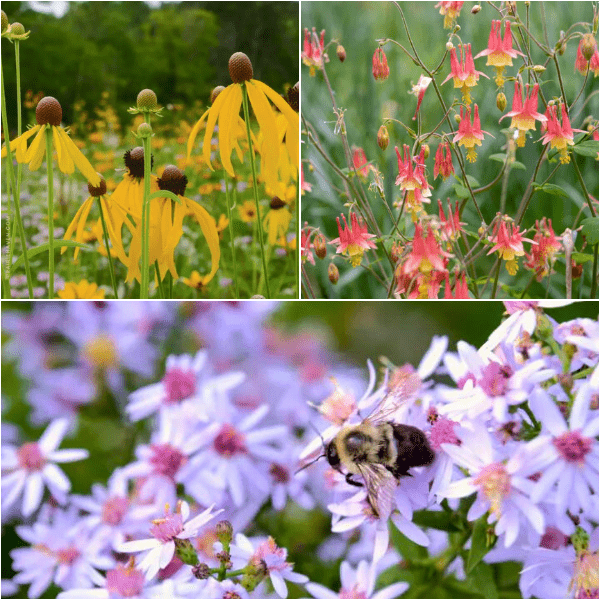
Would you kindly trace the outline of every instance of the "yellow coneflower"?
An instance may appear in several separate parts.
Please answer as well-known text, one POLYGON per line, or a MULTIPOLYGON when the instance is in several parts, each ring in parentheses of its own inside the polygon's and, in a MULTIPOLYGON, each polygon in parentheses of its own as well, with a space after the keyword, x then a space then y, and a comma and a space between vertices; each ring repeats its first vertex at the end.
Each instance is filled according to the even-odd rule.
POLYGON ((263 224, 268 233, 268 243, 271 245, 275 245, 279 236, 284 235, 287 231, 292 217, 291 213, 287 210, 287 206, 285 202, 278 197, 273 197, 270 203, 270 209, 267 213, 264 219, 263 224))
POLYGON ((217 223, 217 231, 220 239, 222 236, 222 232, 227 228, 229 224, 229 220, 226 216, 225 214, 221 214, 217 223))
POLYGON ((199 290, 203 290, 212 278, 208 276, 201 276, 198 272, 194 270, 191 274, 189 278, 181 278, 182 283, 194 289, 199 290))
POLYGON ((256 207, 254 201, 246 200, 242 205, 238 206, 238 208, 241 220, 246 223, 253 223, 256 219, 256 207))
MULTIPOLYGON (((45 134, 46 128, 51 128, 53 145, 57 155, 59 169, 66 174, 72 174, 76 167, 95 188, 101 184, 99 175, 66 132, 60 125, 62 118, 62 108, 59 102, 53 97, 44 97, 38 104, 36 110, 36 120, 38 124, 10 142, 11 150, 16 150, 16 160, 20 163, 28 163, 29 169, 34 171, 40 168, 46 152, 45 134), (36 136, 28 147, 27 142, 32 136, 36 136)), ((1 155, 4 159, 7 154, 6 147, 3 147, 1 155)))
POLYGON ((62 299, 104 299, 105 295, 104 290, 99 289, 96 283, 90 283, 86 280, 82 280, 78 283, 72 282, 66 282, 64 288, 56 293, 62 299))

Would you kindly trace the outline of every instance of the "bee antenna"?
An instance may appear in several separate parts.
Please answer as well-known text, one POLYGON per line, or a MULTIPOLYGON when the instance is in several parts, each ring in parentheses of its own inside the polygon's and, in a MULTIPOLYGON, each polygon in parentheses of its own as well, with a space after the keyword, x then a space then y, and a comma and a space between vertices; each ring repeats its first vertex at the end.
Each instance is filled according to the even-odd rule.
POLYGON ((315 431, 321 440, 324 453, 318 456, 314 459, 305 465, 296 470, 294 474, 298 473, 310 466, 316 462, 320 459, 326 457, 326 445, 324 440, 320 432, 314 425, 311 421, 309 424, 315 431))

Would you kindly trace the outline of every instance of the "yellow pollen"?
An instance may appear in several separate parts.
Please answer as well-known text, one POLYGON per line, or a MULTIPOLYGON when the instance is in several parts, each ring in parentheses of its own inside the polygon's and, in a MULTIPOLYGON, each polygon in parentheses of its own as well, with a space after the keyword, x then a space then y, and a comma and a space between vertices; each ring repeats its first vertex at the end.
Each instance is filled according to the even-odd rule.
POLYGON ((99 368, 104 369, 117 366, 117 353, 115 344, 112 338, 107 335, 100 334, 86 343, 83 350, 83 354, 91 364, 99 368))
POLYGON ((491 511, 499 519, 501 515, 501 508, 503 500, 509 493, 511 489, 510 482, 510 476, 502 463, 494 463, 483 468, 478 476, 474 479, 474 483, 479 486, 482 492, 491 504, 491 511))

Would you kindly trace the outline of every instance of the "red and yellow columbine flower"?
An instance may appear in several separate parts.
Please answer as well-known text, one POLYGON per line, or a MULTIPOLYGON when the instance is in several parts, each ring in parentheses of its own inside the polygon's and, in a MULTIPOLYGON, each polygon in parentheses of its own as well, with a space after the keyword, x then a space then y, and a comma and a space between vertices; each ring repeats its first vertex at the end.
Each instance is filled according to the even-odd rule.
POLYGON ((307 261, 314 265, 315 263, 311 238, 314 232, 311 228, 306 225, 301 232, 301 259, 303 264, 307 261))
POLYGON ((440 236, 443 241, 455 241, 462 230, 462 223, 460 222, 459 207, 459 202, 457 199, 453 212, 449 198, 448 201, 448 217, 447 219, 443 208, 441 200, 438 199, 440 226, 440 236))
POLYGON ((78 283, 72 282, 66 282, 64 288, 56 293, 62 299, 105 299, 105 294, 104 290, 99 289, 97 283, 90 283, 86 280, 82 280, 78 283))
POLYGON ((440 174, 444 180, 454 173, 451 150, 448 143, 440 143, 436 151, 434 166, 434 178, 435 180, 440 174))
POLYGON ((448 272, 446 270, 445 277, 445 284, 444 299, 470 299, 465 273, 463 272, 455 272, 454 293, 451 289, 448 272))
MULTIPOLYGON (((545 127, 546 131, 542 138, 543 145, 550 142, 552 148, 560 151, 560 160, 562 164, 566 164, 570 162, 570 157, 568 151, 568 145, 574 145, 573 135, 574 131, 581 132, 583 131, 578 129, 572 130, 565 105, 561 103, 562 107, 562 125, 558 121, 556 105, 548 105, 545 115, 548 119, 545 127)), ((544 129, 544 123, 541 128, 544 129)))
POLYGON ((340 223, 339 216, 336 220, 338 225, 339 237, 332 240, 328 243, 337 246, 336 254, 341 254, 348 255, 353 267, 359 266, 361 262, 365 250, 377 248, 371 240, 376 235, 368 233, 367 226, 362 219, 359 219, 355 213, 351 213, 351 225, 349 227, 343 214, 344 228, 340 223))
MULTIPOLYGON (((403 158, 396 146, 395 149, 397 156, 399 173, 394 184, 400 185, 401 190, 407 191, 406 200, 406 207, 412 215, 413 221, 416 222, 419 213, 423 211, 422 204, 430 202, 431 191, 425 175, 425 149, 422 147, 418 158, 415 159, 417 165, 413 170, 412 159, 409 146, 405 144, 403 148, 404 154, 403 158)), ((394 205, 398 205, 398 200, 394 205)))
POLYGON ((316 29, 314 26, 312 29, 312 33, 305 27, 304 32, 303 51, 301 55, 303 63, 310 67, 310 76, 315 76, 315 69, 322 69, 324 62, 329 62, 329 59, 327 55, 324 51, 324 44, 325 30, 321 31, 320 37, 317 36, 316 29))
POLYGON ((509 274, 514 276, 518 269, 518 264, 517 257, 524 255, 523 241, 532 241, 522 236, 523 232, 514 227, 512 223, 507 224, 503 218, 495 223, 493 234, 489 240, 495 243, 488 253, 488 255, 498 250, 499 258, 506 261, 506 269, 509 274))
POLYGON ((278 108, 287 121, 286 147, 292 164, 297 165, 299 160, 299 116, 284 99, 267 85, 253 78, 253 71, 250 59, 244 54, 239 52, 232 55, 229 61, 229 72, 233 83, 220 92, 209 109, 205 112, 192 130, 188 143, 189 151, 202 123, 206 119, 206 127, 203 144, 203 157, 206 164, 213 170, 210 157, 212 135, 218 121, 219 153, 223 167, 231 177, 236 177, 231 161, 231 153, 235 146, 240 120, 240 111, 242 104, 242 83, 246 87, 248 98, 258 122, 263 143, 257 149, 261 155, 261 169, 267 183, 275 184, 278 178, 279 153, 280 149, 276 116, 270 104, 269 100, 278 108))
POLYGON ((435 5, 435 8, 440 8, 440 14, 444 16, 444 25, 443 25, 445 29, 451 29, 459 15, 462 7, 464 3, 463 1, 452 1, 442 0, 435 5))
POLYGON ((463 115, 463 108, 461 105, 461 119, 458 132, 453 139, 453 143, 459 142, 459 146, 463 146, 468 149, 467 158, 470 162, 475 162, 477 155, 475 150, 475 146, 480 146, 484 137, 483 133, 489 133, 481 130, 481 127, 477 104, 475 103, 473 121, 471 125, 471 109, 467 107, 466 115, 463 115))
POLYGON ((539 120, 542 124, 547 121, 547 117, 537 111, 539 85, 536 83, 528 96, 529 84, 527 84, 527 90, 525 96, 525 100, 522 99, 522 87, 519 81, 515 81, 515 89, 513 99, 512 110, 499 119, 500 121, 507 117, 512 117, 510 128, 518 129, 519 133, 516 143, 518 147, 524 147, 525 143, 525 134, 528 130, 535 129, 535 120, 539 120))
POLYGON ((414 85, 409 93, 415 95, 417 98, 417 105, 413 120, 415 120, 419 111, 425 92, 432 80, 432 78, 420 75, 419 81, 414 85))
POLYGON ((546 276, 550 274, 555 254, 562 249, 562 243, 553 230, 551 219, 547 219, 544 216, 541 221, 536 221, 536 232, 533 239, 534 243, 531 248, 531 253, 526 255, 527 260, 524 264, 525 268, 536 273, 536 280, 539 282, 546 276))
POLYGON ((378 81, 382 81, 386 80, 389 76, 390 71, 389 68, 386 55, 381 47, 378 47, 375 51, 372 59, 373 73, 374 78, 378 81))
POLYGON ((511 22, 506 20, 505 24, 504 39, 501 38, 501 20, 493 20, 492 23, 487 48, 475 56, 476 59, 482 56, 487 56, 487 66, 495 66, 497 73, 495 80, 496 84, 501 88, 504 84, 504 70, 506 66, 512 66, 512 59, 519 55, 523 56, 523 53, 513 49, 512 45, 511 22))
MULTIPOLYGON (((36 118, 38 124, 10 142, 11 151, 16 151, 16 160, 20 163, 27 163, 31 171, 35 171, 41 167, 46 151, 46 141, 45 134, 46 128, 51 128, 52 134, 53 146, 57 154, 58 167, 64 174, 72 174, 76 167, 95 188, 101 184, 99 175, 66 132, 60 125, 62 118, 62 108, 59 102, 54 97, 43 97, 36 107, 36 118), (27 141, 35 135, 35 138, 27 148, 27 141)), ((6 147, 2 147, 1 158, 7 157, 6 147)))
POLYGON ((368 163, 364 149, 360 147, 353 147, 353 165, 356 170, 361 176, 366 177, 369 172, 371 167, 368 163))
POLYGON ((471 50, 471 44, 460 45, 461 53, 461 59, 459 63, 455 47, 450 50, 451 72, 442 83, 443 84, 452 78, 454 82, 454 88, 460 88, 462 92, 463 102, 467 105, 471 104, 470 88, 476 86, 480 75, 488 78, 488 76, 481 72, 475 70, 474 62, 471 50))
POLYGON ((593 34, 587 34, 582 37, 578 46, 575 64, 575 70, 579 71, 582 75, 586 75, 589 68, 594 72, 594 76, 598 78, 600 62, 598 48, 596 40, 593 34))

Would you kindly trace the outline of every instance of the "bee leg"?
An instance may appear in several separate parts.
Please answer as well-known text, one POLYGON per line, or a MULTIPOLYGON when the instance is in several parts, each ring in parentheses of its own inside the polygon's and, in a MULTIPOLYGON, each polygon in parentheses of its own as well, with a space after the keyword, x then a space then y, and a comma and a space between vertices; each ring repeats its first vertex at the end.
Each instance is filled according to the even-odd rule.
POLYGON ((346 482, 351 485, 358 487, 363 487, 363 484, 352 479, 352 475, 351 473, 347 473, 345 476, 346 482))

